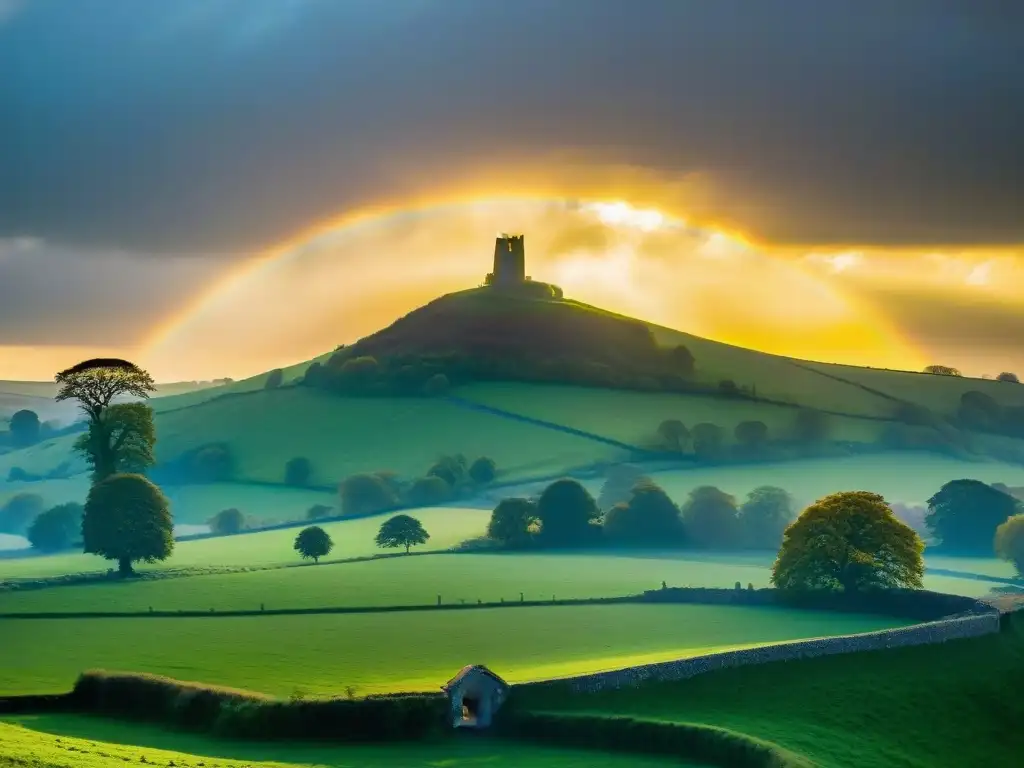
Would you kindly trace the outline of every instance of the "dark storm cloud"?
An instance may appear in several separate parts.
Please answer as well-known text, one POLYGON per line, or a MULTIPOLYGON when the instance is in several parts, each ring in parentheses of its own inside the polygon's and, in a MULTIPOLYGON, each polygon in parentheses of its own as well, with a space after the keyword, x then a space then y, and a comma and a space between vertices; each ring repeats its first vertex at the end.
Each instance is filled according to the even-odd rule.
POLYGON ((558 0, 305 0, 33 0, 20 5, 11 2, 0 27, 0 234, 143 251, 236 250, 259 247, 368 198, 398 198, 414 184, 443 186, 452 175, 494 159, 525 160, 571 149, 588 162, 622 163, 676 175, 698 172, 711 178, 722 217, 768 239, 793 242, 1024 242, 1024 4, 1015 0, 558 0))
POLYGON ((146 258, 120 253, 76 253, 29 239, 0 240, 0 345, 103 345, 113 347, 138 344, 151 328, 190 295, 226 267, 220 260, 189 258, 146 258))

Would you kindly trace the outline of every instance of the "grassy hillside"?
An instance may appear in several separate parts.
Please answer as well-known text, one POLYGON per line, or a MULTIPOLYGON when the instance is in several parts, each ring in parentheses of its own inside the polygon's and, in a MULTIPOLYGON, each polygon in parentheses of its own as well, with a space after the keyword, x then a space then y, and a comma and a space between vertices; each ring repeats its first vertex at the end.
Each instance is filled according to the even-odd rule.
MULTIPOLYGON (((171 568, 200 568, 212 566, 254 566, 301 562, 292 547, 298 529, 291 528, 240 535, 178 542, 171 557, 157 565, 139 565, 139 570, 171 568)), ((486 527, 488 514, 480 510, 457 508, 430 508, 410 511, 411 515, 420 520, 431 537, 427 544, 418 549, 424 551, 447 549, 469 538, 481 535, 486 527)), ((96 556, 79 553, 12 559, 0 559, 0 578, 31 578, 80 573, 105 572, 110 566, 109 562, 96 556)), ((373 540, 386 515, 322 524, 336 544, 330 556, 320 562, 355 557, 362 557, 380 553, 373 540)))
POLYGON ((641 756, 610 755, 589 751, 540 747, 497 740, 453 739, 438 743, 371 746, 338 746, 297 743, 244 743, 166 730, 159 727, 77 715, 28 715, 0 719, 0 766, 24 768, 112 768, 141 763, 188 768, 320 768, 476 768, 483 765, 495 768, 640 768, 697 766, 693 764, 641 756))
POLYGON ((362 693, 393 691, 433 691, 467 663, 484 663, 511 682, 546 679, 703 654, 717 650, 812 637, 877 630, 907 624, 896 619, 789 609, 698 605, 649 605, 627 604, 496 608, 461 611, 216 618, 15 620, 4 623, 5 657, 18 659, 17 665, 0 667, 0 694, 66 691, 81 671, 90 668, 143 672, 285 696, 301 691, 318 695, 343 695, 348 685, 362 693))
MULTIPOLYGON (((701 552, 589 553, 573 554, 437 554, 425 557, 402 557, 372 561, 181 577, 131 583, 117 582, 0 592, 0 612, 146 611, 151 607, 157 610, 256 610, 261 604, 268 608, 374 607, 400 605, 433 605, 439 595, 445 604, 509 601, 527 600, 572 599, 634 595, 660 586, 662 580, 673 586, 731 587, 736 582, 767 588, 774 555, 770 553, 712 553, 701 552)), ((927 567, 1002 578, 1015 577, 1013 566, 1000 560, 927 557, 927 567)), ((977 597, 985 595, 1000 582, 927 573, 924 587, 937 591, 977 597)), ((373 532, 348 524, 334 527, 334 532, 355 528, 365 535, 373 532)), ((181 543, 182 549, 196 546, 199 542, 181 543)), ((181 562, 191 559, 183 552, 181 562)), ((19 572, 7 569, 8 576, 19 572)))
POLYGON ((806 756, 824 768, 949 768, 953 766, 1008 766, 1018 764, 1024 749, 1024 734, 1019 727, 1024 711, 1019 689, 1024 682, 1024 615, 1016 614, 1001 634, 934 645, 784 662, 710 672, 686 681, 644 685, 639 688, 572 697, 551 692, 528 693, 524 705, 538 710, 626 715, 663 721, 702 723, 726 728, 769 741, 806 756))

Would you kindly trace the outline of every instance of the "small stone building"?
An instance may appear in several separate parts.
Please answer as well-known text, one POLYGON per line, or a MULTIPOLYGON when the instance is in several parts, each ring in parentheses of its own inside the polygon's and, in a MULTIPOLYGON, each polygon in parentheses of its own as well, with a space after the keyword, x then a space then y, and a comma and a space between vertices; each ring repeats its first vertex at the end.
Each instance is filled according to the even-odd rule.
POLYGON ((490 726, 494 715, 505 701, 509 691, 509 685, 497 675, 483 665, 470 665, 465 667, 441 688, 448 696, 453 727, 486 728, 490 726))

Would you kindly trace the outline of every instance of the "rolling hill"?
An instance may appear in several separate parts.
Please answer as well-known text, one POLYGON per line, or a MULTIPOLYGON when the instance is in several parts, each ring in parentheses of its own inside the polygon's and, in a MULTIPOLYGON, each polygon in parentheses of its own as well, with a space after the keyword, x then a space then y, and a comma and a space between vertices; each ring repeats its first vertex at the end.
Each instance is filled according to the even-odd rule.
MULTIPOLYGON (((354 472, 387 470, 414 478, 443 453, 492 456, 506 481, 553 475, 606 462, 643 458, 654 446, 656 428, 664 419, 678 419, 690 428, 701 422, 720 426, 726 449, 737 444, 733 432, 739 422, 762 421, 771 442, 792 443, 797 415, 808 407, 826 412, 834 455, 848 455, 850 450, 875 450, 907 405, 928 409, 947 434, 955 433, 962 459, 1016 461, 1024 455, 1024 441, 998 435, 959 432, 952 426, 964 392, 981 392, 1000 409, 1024 409, 1024 386, 1002 382, 807 362, 736 347, 649 324, 569 300, 546 300, 478 289, 445 295, 354 344, 283 370, 282 386, 266 389, 269 372, 239 382, 155 397, 158 462, 165 463, 201 446, 224 443, 235 456, 234 481, 281 485, 286 461, 300 455, 313 462, 313 485, 330 487, 354 472), (452 389, 440 396, 422 397, 419 387, 438 372, 447 375, 452 389), (376 361, 360 378, 344 378, 355 360, 371 357, 376 361)), ((42 475, 71 457, 72 437, 61 437, 0 456, 0 480, 15 466, 42 475)), ((12 393, 37 397, 45 385, 6 383, 12 393)), ((73 458, 72 471, 84 471, 82 461, 73 458)), ((1006 477, 1005 482, 1020 484, 1021 477, 1006 477)))

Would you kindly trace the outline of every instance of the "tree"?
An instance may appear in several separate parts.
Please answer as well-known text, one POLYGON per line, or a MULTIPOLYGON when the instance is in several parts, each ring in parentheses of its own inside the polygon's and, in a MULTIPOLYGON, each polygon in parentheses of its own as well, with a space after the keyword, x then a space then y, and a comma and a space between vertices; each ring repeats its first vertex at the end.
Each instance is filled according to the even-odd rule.
POLYGON ((536 529, 538 521, 537 505, 526 498, 507 498, 500 501, 493 511, 487 529, 487 537, 507 547, 514 548, 523 547, 529 543, 536 529))
POLYGON ((794 433, 797 440, 809 443, 823 442, 828 436, 830 431, 830 425, 828 415, 819 410, 810 408, 801 408, 796 412, 794 433))
POLYGON ((1012 562, 1015 566, 1019 575, 1024 576, 1024 515, 1015 515, 1004 522, 997 528, 994 543, 994 547, 997 557, 1012 562))
POLYGON ((962 426, 969 429, 992 430, 999 427, 1002 417, 1002 408, 996 400, 986 393, 979 391, 969 391, 962 394, 957 414, 962 426))
POLYGON ((806 509, 794 523, 786 529, 783 545, 773 566, 771 581, 777 588, 789 590, 841 590, 849 593, 881 588, 921 588, 924 569, 922 554, 924 545, 916 533, 897 519, 882 496, 864 491, 834 493, 819 500, 806 509))
POLYGON ((41 495, 30 493, 19 493, 12 497, 0 507, 0 533, 15 535, 21 535, 25 534, 33 520, 44 511, 44 502, 41 495))
POLYGON ((645 479, 635 485, 627 502, 617 504, 604 516, 603 527, 606 538, 610 541, 627 546, 668 548, 680 546, 685 542, 686 532, 679 508, 655 482, 645 479))
POLYGON ((700 423, 694 426, 691 433, 695 455, 702 460, 713 460, 721 457, 724 441, 724 429, 712 423, 700 423))
POLYGON ((735 548, 740 542, 738 512, 735 498, 712 486, 703 486, 692 490, 682 509, 683 519, 689 539, 698 547, 709 549, 726 549, 735 548))
POLYGON ((600 518, 600 512, 595 501, 588 491, 576 480, 566 478, 551 483, 542 493, 537 504, 537 514, 541 526, 539 536, 544 543, 554 546, 573 546, 587 543, 592 537, 595 526, 592 524, 600 518))
POLYGON ((375 541, 378 547, 385 548, 396 548, 404 546, 407 555, 411 546, 425 543, 430 537, 421 524, 416 518, 404 514, 400 514, 390 518, 381 525, 375 541))
POLYGON ((231 447, 226 443, 211 443, 191 450, 179 457, 182 473, 187 482, 196 483, 208 483, 228 481, 235 475, 235 459, 231 447))
POLYGON ((631 497, 633 488, 642 480, 646 479, 646 476, 640 468, 630 464, 615 464, 606 469, 606 479, 601 488, 597 502, 599 509, 606 513, 619 503, 628 502, 631 497))
POLYGON ((229 508, 219 512, 212 518, 208 522, 212 533, 219 535, 230 535, 239 533, 245 526, 245 518, 243 513, 239 510, 235 508, 229 508))
POLYGON ((71 399, 77 400, 91 422, 96 422, 117 396, 132 396, 145 399, 155 390, 155 385, 149 373, 128 361, 116 358, 97 358, 84 361, 58 373, 54 379, 60 387, 55 398, 58 402, 71 399))
POLYGON ((81 454, 92 469, 93 482, 99 482, 115 474, 122 473, 140 474, 155 463, 154 448, 156 440, 152 409, 144 403, 128 403, 109 406, 103 410, 98 418, 88 423, 87 431, 76 440, 73 448, 81 454))
POLYGON ((734 431, 734 435, 741 448, 749 452, 757 453, 763 448, 768 439, 768 427, 763 422, 754 420, 740 422, 736 427, 734 431))
POLYGON ((923 372, 928 374, 960 377, 962 374, 958 369, 942 365, 929 365, 924 368, 923 372))
POLYGON ((167 499, 157 486, 139 474, 116 474, 93 484, 89 492, 85 506, 82 527, 84 551, 118 561, 120 574, 124 577, 134 575, 133 562, 154 562, 166 559, 173 551, 173 525, 167 499))
POLYGON ((300 554, 303 559, 312 559, 317 565, 320 558, 329 554, 334 545, 332 539, 324 529, 318 526, 310 526, 299 532, 294 542, 293 548, 300 554))
POLYGON ((497 466, 495 461, 488 457, 478 457, 470 466, 468 471, 470 479, 475 483, 479 485, 485 485, 494 481, 497 475, 497 466))
POLYGON ((436 475, 429 475, 414 481, 407 494, 408 501, 413 506, 427 506, 440 504, 451 499, 453 493, 453 489, 444 478, 436 475))
POLYGON ((306 516, 307 520, 314 520, 321 519, 330 515, 334 508, 321 504, 314 504, 307 509, 306 516))
POLYGON ((1020 380, 1016 373, 1009 372, 1002 372, 996 377, 997 381, 1005 382, 1010 383, 1020 383, 1020 380))
POLYGON ((25 447, 33 445, 40 440, 41 427, 38 415, 32 410, 19 410, 11 416, 9 427, 14 447, 25 447))
POLYGON ((32 547, 41 551, 51 552, 66 549, 80 539, 83 513, 83 506, 75 502, 70 502, 50 508, 34 519, 27 532, 27 537, 32 547))
POLYGON ((695 370, 695 359, 693 355, 687 347, 683 345, 678 345, 670 349, 669 354, 669 360, 674 372, 679 375, 686 377, 692 376, 695 370))
POLYGON ((743 538, 747 546, 757 549, 766 549, 777 552, 783 541, 783 533, 794 517, 794 500, 784 489, 773 486, 760 486, 749 493, 746 500, 739 509, 738 518, 743 538))
POLYGON ((282 385, 284 376, 282 369, 278 368, 270 371, 264 383, 264 389, 270 390, 279 388, 282 385))
POLYGON ((962 479, 948 482, 928 500, 929 511, 925 520, 929 529, 940 542, 943 550, 985 556, 991 555, 996 528, 1021 510, 1021 503, 1013 497, 1001 492, 978 480, 962 479))
POLYGON ((399 498, 394 488, 384 479, 377 475, 371 474, 359 474, 348 477, 342 482, 339 489, 342 513, 349 516, 371 514, 395 508, 399 505, 399 498))
POLYGON ((346 390, 362 394, 370 391, 380 375, 380 365, 375 357, 369 356, 362 356, 344 360, 336 370, 338 383, 346 390))
POLYGON ((303 487, 308 486, 312 473, 312 465, 310 460, 305 457, 294 457, 285 464, 285 484, 290 486, 303 487))
POLYGON ((685 451, 690 439, 690 432, 680 420, 674 419, 668 419, 661 422, 658 428, 657 433, 661 447, 669 451, 676 452, 681 452, 685 451))

